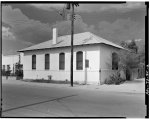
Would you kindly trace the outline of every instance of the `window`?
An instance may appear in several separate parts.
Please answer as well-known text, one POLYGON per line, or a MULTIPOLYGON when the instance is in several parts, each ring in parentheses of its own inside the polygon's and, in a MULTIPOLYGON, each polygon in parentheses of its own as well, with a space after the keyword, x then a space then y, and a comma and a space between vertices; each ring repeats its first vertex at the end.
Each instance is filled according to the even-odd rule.
POLYGON ((49 54, 45 54, 45 69, 49 69, 49 54))
POLYGON ((36 55, 32 55, 32 69, 36 69, 36 55))
POLYGON ((112 70, 118 70, 118 60, 119 62, 118 54, 114 52, 113 54, 112 52, 112 70))
POLYGON ((80 51, 78 53, 77 51, 76 58, 76 69, 78 70, 82 70, 83 68, 83 53, 84 52, 80 51))
POLYGON ((65 68, 65 54, 64 53, 60 53, 59 56, 59 68, 60 70, 64 70, 65 68))

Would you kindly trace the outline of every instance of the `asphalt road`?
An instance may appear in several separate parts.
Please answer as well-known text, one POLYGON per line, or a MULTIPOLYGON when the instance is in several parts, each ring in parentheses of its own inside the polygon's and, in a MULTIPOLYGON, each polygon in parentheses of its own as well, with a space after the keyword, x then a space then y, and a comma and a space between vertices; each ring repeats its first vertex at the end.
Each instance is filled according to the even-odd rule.
POLYGON ((7 117, 139 117, 144 118, 146 112, 144 94, 140 93, 133 93, 111 92, 107 92, 102 91, 102 92, 98 89, 93 90, 87 89, 89 90, 82 89, 77 86, 73 87, 73 88, 66 84, 66 88, 60 84, 55 85, 53 84, 46 84, 32 83, 13 80, 15 81, 4 81, 2 85, 2 89, 3 103, 2 107, 3 111, 2 116, 7 117))

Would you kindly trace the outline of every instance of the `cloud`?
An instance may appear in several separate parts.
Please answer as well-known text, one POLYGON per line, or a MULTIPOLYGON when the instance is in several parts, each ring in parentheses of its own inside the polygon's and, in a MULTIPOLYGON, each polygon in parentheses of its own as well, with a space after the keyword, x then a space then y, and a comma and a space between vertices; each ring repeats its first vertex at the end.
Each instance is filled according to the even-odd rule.
POLYGON ((9 29, 11 28, 2 26, 2 38, 5 39, 11 40, 15 40, 15 37, 13 33, 9 31, 11 30, 9 29))
POLYGON ((119 19, 111 23, 109 22, 103 21, 99 23, 98 32, 99 30, 99 35, 107 39, 111 39, 109 40, 116 42, 114 43, 119 43, 124 40, 134 39, 136 38, 141 39, 139 38, 143 39, 143 37, 144 33, 143 35, 141 34, 145 32, 142 30, 145 28, 141 28, 140 24, 138 22, 130 20, 131 19, 119 19), (138 34, 140 33, 141 35, 138 34))
MULTIPOLYGON (((89 31, 95 33, 96 32, 95 27, 96 26, 90 25, 88 25, 81 20, 82 21, 78 20, 75 20, 74 25, 74 33, 79 33, 89 31)), ((58 30, 59 35, 66 35, 71 34, 71 21, 69 20, 67 21, 57 22, 55 26, 59 29, 58 30)))
POLYGON ((19 40, 17 40, 13 33, 11 31, 9 27, 2 26, 2 53, 6 55, 15 54, 17 54, 17 50, 19 50, 19 49, 27 47, 33 45, 33 43, 25 41, 19 40))
POLYGON ((9 27, 6 27, 2 26, 2 38, 3 42, 5 40, 11 41, 9 40, 14 41, 16 41, 14 42, 20 41, 20 42, 25 44, 26 45, 33 45, 33 43, 29 42, 16 39, 15 35, 11 32, 9 27))
POLYGON ((6 27, 2 26, 2 53, 6 55, 15 54, 17 54, 17 50, 21 49, 22 48, 29 47, 27 46, 34 45, 30 42, 19 40, 17 40, 12 32, 11 32, 9 27, 6 27))
MULTIPOLYGON (((2 7, 2 23, 8 24, 8 26, 4 25, 2 28, 2 39, 5 47, 3 47, 3 51, 7 51, 9 47, 13 50, 18 50, 28 46, 49 40, 52 38, 52 26, 54 26, 58 27, 58 32, 59 36, 64 35, 70 34, 71 29, 71 23, 69 20, 65 21, 56 21, 56 22, 52 24, 43 23, 37 20, 31 19, 24 15, 20 9, 16 8, 13 9, 11 6, 5 6, 7 7, 2 7)), ((92 32, 106 39, 114 42, 117 43, 121 42, 123 40, 127 40, 135 38, 140 39, 144 39, 145 37, 144 32, 145 34, 145 32, 144 28, 140 26, 138 21, 131 20, 130 18, 126 19, 119 19, 115 20, 112 22, 104 21, 100 21, 98 25, 97 22, 94 26, 93 24, 89 25, 83 21, 82 18, 75 21, 74 25, 75 33, 78 33, 88 31, 92 32)), ((52 16, 51 16, 49 17, 54 17, 52 16)), ((132 6, 131 4, 130 7, 132 6)))
MULTIPOLYGON (((139 42, 143 40, 144 39, 133 39, 137 42, 139 42)), ((128 41, 125 41, 129 43, 133 41, 131 40, 127 40, 128 41)))
POLYGON ((65 4, 56 4, 50 3, 52 4, 28 4, 30 5, 43 10, 50 11, 63 9, 65 6, 65 4))
POLYGON ((41 23, 41 22, 36 20, 30 19, 21 12, 20 9, 12 9, 12 7, 10 6, 6 6, 8 7, 3 7, 2 10, 2 22, 3 22, 11 26, 10 30, 17 40, 20 40, 33 43, 38 43, 43 41, 44 40, 48 40, 50 36, 49 33, 51 32, 51 28, 50 28, 49 24, 41 23))
MULTIPOLYGON (((89 4, 84 3, 79 3, 79 7, 78 7, 74 9, 78 12, 99 12, 109 10, 121 10, 121 12, 122 12, 138 8, 145 7, 144 2, 126 2, 128 3, 116 4, 100 4, 102 3, 96 4, 93 3, 89 4)), ((43 10, 50 11, 56 10, 60 10, 64 8, 65 8, 65 4, 64 3, 62 4, 30 4, 30 5, 43 10)))
POLYGON ((18 40, 11 40, 7 38, 2 38, 2 52, 4 55, 17 54, 17 51, 23 48, 25 48, 31 45, 34 45, 29 42, 18 40))
MULTIPOLYGON (((9 24, 11 27, 12 35, 13 33, 16 39, 28 42, 35 43, 39 43, 48 40, 52 38, 52 27, 54 24, 54 23, 50 25, 50 24, 43 23, 39 21, 31 19, 30 19, 21 12, 20 9, 15 8, 13 10, 11 6, 6 6, 8 7, 3 8, 2 15, 2 21, 5 23, 9 24)), ((77 33, 87 31, 94 31, 94 27, 95 26, 91 25, 90 26, 83 22, 82 19, 77 19, 74 24, 75 28, 75 33, 77 33)), ((66 20, 68 21, 64 21, 56 22, 56 26, 57 26, 59 30, 59 34, 62 35, 70 34, 71 28, 70 30, 71 25, 70 20, 66 20)))

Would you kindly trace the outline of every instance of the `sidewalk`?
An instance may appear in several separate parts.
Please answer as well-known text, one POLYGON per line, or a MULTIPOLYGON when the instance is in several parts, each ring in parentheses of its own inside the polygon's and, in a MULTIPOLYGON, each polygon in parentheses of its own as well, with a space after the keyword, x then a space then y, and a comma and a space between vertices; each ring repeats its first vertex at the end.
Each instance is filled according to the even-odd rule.
POLYGON ((11 78, 10 80, 10 77, 7 81, 5 77, 3 77, 3 83, 8 83, 12 84, 14 83, 20 85, 26 85, 26 84, 34 86, 42 86, 47 87, 64 88, 70 88, 72 90, 91 90, 98 91, 109 92, 107 91, 112 92, 117 92, 134 93, 143 93, 144 95, 145 91, 145 80, 144 78, 140 79, 136 79, 132 81, 126 81, 125 83, 118 85, 105 85, 107 84, 99 85, 75 85, 75 83, 73 87, 70 86, 70 84, 62 84, 46 83, 30 82, 25 82, 21 80, 16 80, 15 78, 11 78))
POLYGON ((118 85, 105 85, 107 84, 99 85, 87 85, 75 86, 75 88, 81 89, 92 90, 96 91, 109 92, 118 92, 122 93, 120 92, 127 93, 143 93, 144 95, 145 91, 145 79, 143 78, 141 79, 136 79, 132 81, 126 81, 125 83, 118 85))
POLYGON ((126 81, 125 83, 118 85, 105 85, 105 84, 101 86, 100 86, 97 88, 101 91, 105 91, 118 92, 133 93, 145 93, 145 79, 136 79, 133 81, 126 81))

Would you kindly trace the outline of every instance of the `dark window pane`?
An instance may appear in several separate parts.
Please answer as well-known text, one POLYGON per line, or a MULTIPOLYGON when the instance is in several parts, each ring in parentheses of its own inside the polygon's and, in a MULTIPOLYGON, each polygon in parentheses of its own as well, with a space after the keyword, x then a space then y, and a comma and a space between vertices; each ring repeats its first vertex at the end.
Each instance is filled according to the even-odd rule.
POLYGON ((60 53, 59 56, 59 68, 60 70, 64 70, 65 68, 65 54, 64 53, 60 53))
POLYGON ((112 53, 112 70, 118 70, 118 60, 119 62, 118 54, 116 53, 112 53))
POLYGON ((49 54, 46 54, 45 57, 45 69, 49 69, 49 54))
POLYGON ((36 69, 36 55, 32 55, 32 69, 36 69))
POLYGON ((79 51, 78 53, 77 51, 76 62, 76 66, 77 70, 82 70, 83 68, 83 52, 79 51))

